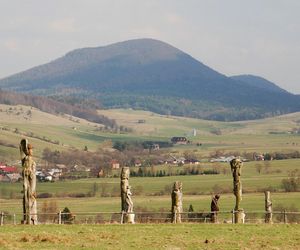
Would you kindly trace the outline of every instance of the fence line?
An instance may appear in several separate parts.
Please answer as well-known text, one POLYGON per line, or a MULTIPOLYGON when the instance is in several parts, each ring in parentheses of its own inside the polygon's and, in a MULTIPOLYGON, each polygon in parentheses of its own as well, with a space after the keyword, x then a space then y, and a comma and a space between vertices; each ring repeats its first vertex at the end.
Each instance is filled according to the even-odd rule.
MULTIPOLYGON (((44 213, 30 214, 33 215, 37 215, 39 220, 39 224, 86 224, 123 223, 123 216, 127 214, 135 214, 136 222, 139 223, 170 223, 172 218, 172 213, 163 211, 161 212, 153 212, 149 211, 145 212, 135 212, 131 213, 117 212, 87 212, 65 213, 60 211, 57 213, 44 213)), ((238 211, 221 211, 217 212, 203 211, 199 212, 184 212, 180 213, 182 222, 197 223, 206 223, 211 222, 212 215, 218 216, 217 223, 234 223, 234 215, 238 211)), ((300 223, 300 212, 296 212, 283 210, 284 211, 274 211, 271 213, 273 216, 273 223, 300 223)), ((22 221, 27 214, 17 213, 12 214, 5 212, 0 212, 0 225, 11 224, 15 225, 22 224, 22 221)), ((268 212, 264 211, 244 211, 246 216, 245 223, 261 223, 268 212)))

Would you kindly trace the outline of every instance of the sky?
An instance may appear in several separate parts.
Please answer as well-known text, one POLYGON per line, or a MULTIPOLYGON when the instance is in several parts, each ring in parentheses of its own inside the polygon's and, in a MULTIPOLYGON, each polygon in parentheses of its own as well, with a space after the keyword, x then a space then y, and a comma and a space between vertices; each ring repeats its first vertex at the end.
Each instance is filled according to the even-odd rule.
POLYGON ((125 0, 0 0, 0 78, 49 62, 76 48, 103 46, 117 42, 139 38, 154 38, 170 44, 187 53, 208 66, 227 76, 243 74, 254 74, 265 78, 294 94, 300 94, 300 65, 299 61, 300 51, 300 0, 294 0, 125 0))

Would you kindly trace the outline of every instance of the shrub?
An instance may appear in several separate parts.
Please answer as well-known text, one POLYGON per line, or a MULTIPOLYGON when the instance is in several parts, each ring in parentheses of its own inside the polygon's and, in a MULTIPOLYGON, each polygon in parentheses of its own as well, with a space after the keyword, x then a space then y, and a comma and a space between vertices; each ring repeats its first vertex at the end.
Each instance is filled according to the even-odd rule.
POLYGON ((292 192, 299 191, 300 189, 300 172, 297 168, 289 173, 289 178, 287 179, 283 179, 282 181, 282 185, 283 189, 287 192, 292 192))
POLYGON ((88 195, 84 193, 71 193, 70 192, 69 197, 76 198, 81 198, 89 196, 88 195))
POLYGON ((208 169, 210 170, 205 170, 204 169, 203 174, 208 175, 220 174, 219 170, 213 169, 208 169))
POLYGON ((72 224, 72 223, 75 218, 75 216, 73 215, 68 207, 65 207, 62 212, 61 219, 63 223, 68 224, 72 224))
POLYGON ((53 195, 50 193, 41 193, 37 195, 37 198, 51 198, 53 195))

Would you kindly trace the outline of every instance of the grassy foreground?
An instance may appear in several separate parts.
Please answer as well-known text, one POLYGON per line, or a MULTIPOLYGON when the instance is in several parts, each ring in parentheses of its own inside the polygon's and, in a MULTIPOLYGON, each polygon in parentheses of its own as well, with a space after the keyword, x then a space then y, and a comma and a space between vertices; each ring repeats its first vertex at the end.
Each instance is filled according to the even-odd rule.
POLYGON ((57 225, 21 226, 5 226, 1 228, 0 235, 0 249, 106 249, 300 249, 300 225, 228 225, 206 224, 165 224, 161 225, 151 224, 137 224, 135 225, 57 225))

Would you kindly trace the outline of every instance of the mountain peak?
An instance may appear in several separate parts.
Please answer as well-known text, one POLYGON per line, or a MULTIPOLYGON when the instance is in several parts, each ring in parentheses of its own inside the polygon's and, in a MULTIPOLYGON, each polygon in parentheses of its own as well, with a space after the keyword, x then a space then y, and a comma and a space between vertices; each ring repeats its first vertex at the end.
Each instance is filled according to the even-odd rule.
POLYGON ((150 63, 154 62, 158 60, 172 60, 176 59, 178 55, 182 55, 185 53, 178 49, 164 42, 157 40, 149 38, 143 38, 139 39, 129 40, 112 44, 105 46, 77 49, 66 54, 66 58, 71 58, 72 60, 77 59, 80 57, 91 61, 95 61, 99 62, 114 58, 126 58, 126 60, 135 61, 139 63, 150 63))

